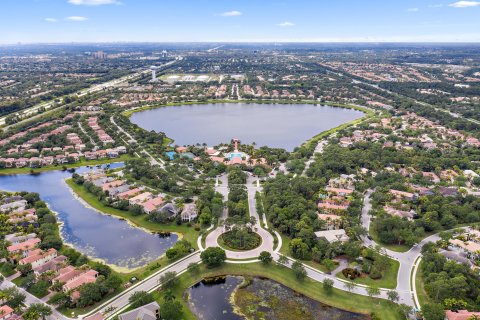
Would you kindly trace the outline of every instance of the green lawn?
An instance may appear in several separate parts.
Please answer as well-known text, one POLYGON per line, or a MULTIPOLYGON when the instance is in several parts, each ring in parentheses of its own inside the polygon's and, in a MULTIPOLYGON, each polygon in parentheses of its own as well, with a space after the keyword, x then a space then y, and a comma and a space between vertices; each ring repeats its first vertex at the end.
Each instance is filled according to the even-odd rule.
MULTIPOLYGON (((368 314, 374 312, 384 320, 403 319, 397 312, 394 304, 386 300, 369 298, 365 296, 355 295, 342 290, 334 289, 331 294, 327 294, 323 289, 322 284, 308 278, 302 281, 298 281, 291 270, 285 267, 274 264, 266 266, 260 263, 251 263, 247 264, 225 264, 219 268, 211 269, 206 269, 202 264, 200 273, 195 275, 188 272, 182 274, 179 278, 179 283, 173 291, 174 295, 181 301, 184 307, 184 320, 196 319, 189 309, 186 301, 183 299, 185 290, 205 277, 224 275, 234 275, 259 276, 269 278, 285 285, 300 293, 329 305, 346 310, 359 313, 368 314)), ((155 296, 160 305, 163 301, 163 293, 156 290, 155 296)))
POLYGON ((23 168, 12 168, 0 169, 0 175, 26 174, 34 173, 38 173, 47 171, 58 170, 62 170, 63 167, 70 168, 75 168, 83 166, 92 166, 117 162, 123 162, 133 158, 125 154, 117 158, 109 159, 90 160, 86 160, 83 158, 79 161, 75 163, 71 164, 57 165, 46 166, 38 168, 31 168, 27 167, 23 168))
POLYGON ((430 298, 428 296, 425 290, 424 285, 424 281, 422 269, 423 260, 422 260, 418 269, 415 280, 415 286, 417 293, 418 298, 420 305, 420 306, 424 306, 425 304, 430 303, 432 302, 430 298))
MULTIPOLYGON (((390 267, 383 274, 382 278, 375 280, 368 277, 363 277, 353 280, 354 283, 366 285, 375 287, 391 289, 395 289, 397 285, 397 277, 400 264, 397 260, 389 259, 391 263, 390 267)), ((336 276, 341 279, 347 280, 340 271, 336 276)))

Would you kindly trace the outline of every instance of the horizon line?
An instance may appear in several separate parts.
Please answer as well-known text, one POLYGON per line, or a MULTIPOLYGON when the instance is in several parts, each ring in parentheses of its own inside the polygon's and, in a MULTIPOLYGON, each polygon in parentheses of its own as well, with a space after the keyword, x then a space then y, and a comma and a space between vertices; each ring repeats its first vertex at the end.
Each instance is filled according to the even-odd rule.
POLYGON ((254 41, 87 41, 55 42, 23 42, 23 41, 4 43, 0 43, 0 46, 31 45, 59 45, 92 44, 480 44, 480 40, 478 41, 418 41, 414 40, 410 41, 381 41, 383 40, 371 41, 368 40, 364 41, 258 41, 252 40, 254 41))

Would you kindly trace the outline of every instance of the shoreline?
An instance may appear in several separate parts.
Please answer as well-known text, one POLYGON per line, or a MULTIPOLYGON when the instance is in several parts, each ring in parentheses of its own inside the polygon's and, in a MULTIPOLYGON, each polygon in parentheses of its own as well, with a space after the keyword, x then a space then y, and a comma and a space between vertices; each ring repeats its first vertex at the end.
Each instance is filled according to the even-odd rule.
POLYGON ((348 104, 344 104, 329 102, 323 102, 308 100, 293 101, 289 100, 208 100, 204 101, 187 101, 181 102, 163 103, 152 105, 143 106, 129 109, 120 113, 128 118, 129 118, 135 113, 166 107, 173 107, 178 106, 178 107, 190 105, 220 104, 234 104, 238 103, 253 104, 265 104, 282 105, 297 104, 316 105, 330 107, 336 107, 346 109, 351 109, 363 112, 363 113, 368 114, 374 111, 374 110, 368 107, 348 104))
MULTIPOLYGON (((147 229, 147 228, 138 225, 128 219, 121 217, 119 217, 113 214, 106 213, 92 206, 85 200, 80 196, 68 185, 67 180, 72 178, 68 178, 63 180, 62 180, 65 185, 74 198, 78 200, 83 206, 96 212, 99 214, 109 216, 125 222, 130 226, 141 230, 145 232, 153 235, 157 233, 147 229)), ((113 264, 106 263, 104 259, 87 256, 93 260, 97 260, 103 262, 109 266, 116 271, 122 273, 126 274, 137 271, 138 269, 146 267, 147 265, 156 261, 160 259, 166 255, 165 252, 154 260, 148 262, 144 265, 133 268, 123 267, 113 264)), ((177 241, 183 239, 184 235, 178 232, 168 232, 171 234, 177 234, 177 241)), ((68 245, 72 246, 71 244, 68 245)))

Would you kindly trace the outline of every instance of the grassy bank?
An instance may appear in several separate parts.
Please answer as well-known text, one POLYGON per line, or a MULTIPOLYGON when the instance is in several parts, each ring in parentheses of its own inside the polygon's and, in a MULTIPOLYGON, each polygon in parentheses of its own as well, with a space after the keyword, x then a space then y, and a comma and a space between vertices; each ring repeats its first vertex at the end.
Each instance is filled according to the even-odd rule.
MULTIPOLYGON (((205 277, 224 275, 234 275, 257 276, 269 278, 278 282, 304 295, 321 302, 334 307, 353 312, 368 314, 374 312, 385 320, 403 319, 398 314, 393 303, 380 299, 375 299, 364 296, 357 295, 341 290, 333 289, 332 293, 328 294, 324 291, 321 283, 312 280, 308 278, 302 281, 297 280, 292 270, 285 267, 274 264, 265 266, 260 263, 252 263, 248 264, 225 264, 219 268, 211 269, 206 269, 202 264, 201 271, 197 274, 193 274, 189 272, 182 274, 179 278, 179 283, 173 291, 174 295, 182 302, 184 313, 183 319, 188 320, 197 318, 190 312, 187 302, 182 299, 186 290, 193 285, 205 277)), ((163 303, 163 293, 156 291, 155 296, 160 303, 163 303)))
POLYGON ((133 158, 128 155, 123 155, 119 157, 111 159, 87 160, 83 158, 79 161, 75 163, 71 164, 55 165, 46 166, 38 168, 31 168, 27 167, 21 168, 8 168, 0 169, 0 175, 28 174, 34 174, 48 171, 57 170, 61 170, 64 168, 70 169, 71 168, 76 168, 84 166, 93 166, 118 162, 123 162, 133 158))
MULTIPOLYGON (((199 235, 199 231, 196 231, 193 227, 189 227, 186 225, 178 225, 174 223, 168 224, 161 224, 153 222, 147 220, 147 215, 134 216, 130 212, 116 209, 105 205, 92 194, 88 192, 84 186, 75 184, 72 179, 67 179, 66 182, 68 186, 72 189, 74 193, 95 209, 103 213, 127 220, 130 223, 136 226, 147 230, 151 232, 171 232, 179 234, 184 239, 190 242, 195 249, 197 249, 197 239, 199 235)), ((140 279, 144 278, 151 274, 155 271, 175 261, 167 259, 165 255, 143 267, 133 270, 123 270, 117 269, 123 279, 127 280, 134 276, 140 279)))

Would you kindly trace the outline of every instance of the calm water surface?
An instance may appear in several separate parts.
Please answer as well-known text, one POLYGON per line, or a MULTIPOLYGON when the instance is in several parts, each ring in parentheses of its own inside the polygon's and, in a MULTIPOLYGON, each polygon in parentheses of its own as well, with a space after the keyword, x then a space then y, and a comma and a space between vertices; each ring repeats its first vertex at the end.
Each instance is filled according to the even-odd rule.
MULTIPOLYGON (((168 237, 162 238, 155 234, 149 233, 141 229, 133 227, 126 222, 111 216, 101 214, 94 210, 86 207, 77 199, 73 195, 64 180, 72 175, 67 171, 51 171, 35 175, 22 175, 0 176, 0 189, 11 191, 26 191, 39 193, 42 200, 47 202, 51 210, 57 212, 59 219, 63 224, 61 232, 65 241, 81 252, 91 257, 101 259, 110 264, 125 268, 134 268, 144 265, 160 256, 177 241, 177 235, 173 234, 168 237)), ((76 173, 81 173, 91 169, 84 167, 77 169, 76 173)), ((112 168, 121 166, 123 164, 111 164, 112 168)))
POLYGON ((239 285, 243 282, 243 277, 231 276, 219 277, 214 280, 206 279, 196 284, 188 290, 188 303, 191 310, 198 319, 207 320, 241 320, 246 318, 235 313, 233 303, 240 312, 253 319, 275 320, 279 319, 294 320, 369 320, 367 316, 346 311, 335 308, 301 295, 289 288, 269 279, 253 278, 247 286, 240 289, 239 285), (232 295, 237 287, 238 287, 233 299, 232 295))
POLYGON ((147 130, 154 130, 158 132, 165 132, 167 136, 175 140, 175 144, 182 145, 201 143, 206 143, 210 146, 228 142, 233 138, 238 138, 245 143, 255 142, 259 146, 279 147, 290 151, 312 137, 321 132, 335 127, 339 125, 362 117, 363 113, 356 110, 325 106, 304 104, 264 104, 228 103, 226 104, 205 104, 165 107, 134 113, 131 118, 132 122, 147 130))

